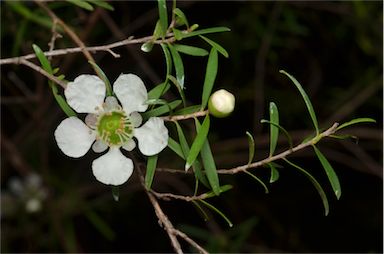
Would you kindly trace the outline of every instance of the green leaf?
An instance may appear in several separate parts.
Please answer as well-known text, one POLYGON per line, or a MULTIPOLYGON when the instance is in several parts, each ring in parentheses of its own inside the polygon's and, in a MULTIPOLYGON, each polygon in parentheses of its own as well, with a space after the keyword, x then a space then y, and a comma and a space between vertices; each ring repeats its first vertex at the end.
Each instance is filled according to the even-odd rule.
POLYGON ((324 191, 318 181, 309 173, 304 169, 297 165, 284 158, 282 159, 287 162, 290 165, 297 169, 307 177, 311 182, 314 186, 318 192, 322 200, 325 212, 325 216, 327 216, 329 212, 329 205, 327 197, 324 191))
POLYGON ((186 106, 186 99, 183 88, 182 87, 176 78, 171 75, 168 75, 168 79, 174 84, 178 91, 183 102, 184 109, 186 106))
MULTIPOLYGON (((182 38, 186 38, 195 36, 205 34, 216 33, 221 32, 225 32, 230 31, 230 29, 226 27, 213 27, 211 28, 203 29, 190 32, 183 32, 182 38)), ((193 27, 192 25, 191 29, 193 27)))
POLYGON ((72 110, 71 106, 70 108, 66 101, 62 96, 57 93, 57 88, 53 82, 50 82, 51 88, 53 91, 55 87, 56 88, 56 92, 53 92, 53 94, 56 100, 60 107, 63 111, 68 117, 76 117, 77 115, 74 110, 72 110))
POLYGON ((89 61, 89 62, 94 68, 97 73, 97 75, 101 78, 105 85, 106 86, 107 96, 111 96, 113 95, 113 91, 110 83, 109 80, 105 74, 99 66, 94 62, 93 61, 89 61))
MULTIPOLYGON (((53 24, 51 19, 45 15, 39 14, 33 12, 20 1, 4 1, 3 3, 7 4, 10 7, 16 12, 25 18, 37 24, 45 27, 49 29, 51 29, 53 24)), ((57 31, 61 31, 63 30, 59 27, 58 27, 57 31)))
MULTIPOLYGON (((262 123, 267 123, 276 127, 281 131, 283 132, 283 133, 286 137, 288 141, 288 143, 290 147, 291 150, 293 148, 293 144, 292 139, 290 135, 287 130, 280 125, 276 124, 264 119, 263 119, 259 122, 262 123)), ((307 140, 308 142, 311 138, 307 140)), ((305 143, 304 141, 303 143, 305 143)))
POLYGON ((228 58, 229 56, 228 52, 220 45, 217 43, 204 36, 200 35, 199 36, 199 37, 206 41, 209 44, 213 47, 225 57, 228 58))
POLYGON ((272 123, 270 126, 270 150, 269 155, 270 157, 274 154, 278 139, 279 132, 279 128, 278 128, 274 125, 272 125, 275 124, 278 125, 279 125, 279 114, 278 109, 275 103, 273 102, 271 102, 269 106, 270 122, 272 123))
POLYGON ((53 74, 53 70, 49 61, 45 55, 44 54, 40 47, 39 47, 35 44, 32 45, 32 46, 35 53, 38 59, 42 66, 42 68, 50 74, 53 74))
POLYGON ((247 131, 246 134, 248 138, 249 154, 248 166, 253 161, 255 149, 255 144, 253 136, 247 131))
POLYGON ((165 44, 161 44, 162 49, 166 60, 166 80, 168 77, 168 75, 170 75, 172 71, 172 59, 169 51, 166 45, 165 44))
POLYGON ((341 188, 339 180, 333 168, 326 158, 317 147, 313 145, 314 150, 324 169, 331 184, 333 190, 337 199, 340 199, 341 193, 341 188))
MULTIPOLYGON (((210 146, 208 139, 206 139, 201 149, 201 156, 207 177, 210 185, 215 194, 218 195, 220 194, 220 185, 215 162, 210 146)), ((197 118, 195 118, 195 123, 197 132, 199 133, 203 127, 197 118)), ((210 116, 208 115, 207 114, 206 118, 210 116)), ((205 121, 204 119, 203 126, 205 121)))
POLYGON ((168 147, 177 154, 177 155, 183 159, 185 159, 185 157, 180 144, 175 141, 175 140, 170 137, 168 139, 168 147))
POLYGON ((145 185, 147 189, 150 189, 153 181, 154 176, 156 169, 158 157, 158 155, 154 155, 152 156, 148 156, 147 163, 147 168, 145 176, 145 185))
POLYGON ((270 193, 269 192, 268 188, 262 180, 253 174, 248 171, 244 171, 245 173, 249 175, 263 186, 264 189, 266 194, 270 193))
POLYGON ((357 144, 358 144, 359 138, 357 136, 353 135, 348 135, 349 134, 345 135, 329 135, 329 137, 341 140, 350 139, 351 139, 357 144))
POLYGON ((182 151, 184 155, 184 157, 185 159, 188 155, 190 151, 190 149, 187 141, 183 131, 181 127, 178 122, 174 122, 176 126, 179 139, 182 151))
POLYGON ((176 50, 171 44, 168 44, 172 57, 174 63, 176 75, 177 80, 182 90, 183 88, 184 90, 184 81, 185 77, 184 72, 184 68, 182 60, 180 55, 176 50))
POLYGON ((204 83, 203 87, 202 100, 202 105, 201 109, 204 110, 206 107, 208 103, 209 98, 211 94, 214 83, 216 78, 218 67, 218 56, 216 48, 212 48, 209 55, 206 71, 204 83))
POLYGON ((339 126, 338 126, 336 130, 339 130, 352 125, 360 123, 376 123, 376 120, 375 120, 371 118, 358 118, 354 119, 345 123, 344 123, 339 126))
POLYGON ((151 51, 152 51, 154 44, 153 42, 147 42, 143 44, 142 43, 141 49, 142 51, 147 53, 151 51))
POLYGON ((318 123, 315 112, 313 108, 312 104, 308 96, 304 90, 299 82, 292 76, 285 71, 284 70, 280 70, 280 74, 281 73, 285 75, 292 81, 299 91, 305 102, 307 108, 310 115, 317 134, 319 134, 319 130, 318 123))
POLYGON ((92 5, 87 2, 83 0, 66 0, 66 1, 78 6, 89 11, 93 11, 94 9, 92 5))
POLYGON ((163 105, 154 109, 148 111, 142 114, 141 114, 144 120, 148 119, 151 117, 159 116, 169 112, 174 109, 180 105, 182 101, 180 100, 176 100, 172 102, 171 102, 166 105, 163 105))
POLYGON ((210 123, 210 118, 207 114, 202 125, 199 129, 194 141, 192 145, 189 153, 187 157, 185 168, 186 172, 188 170, 196 159, 202 148, 204 143, 205 143, 209 131, 210 123))
POLYGON ((173 11, 176 16, 178 17, 181 22, 181 25, 184 24, 187 26, 188 29, 189 27, 188 21, 185 15, 179 8, 175 8, 173 11))
MULTIPOLYGON (((226 192, 227 191, 233 188, 233 186, 231 185, 224 185, 220 187, 220 193, 226 192)), ((216 196, 216 194, 212 191, 206 193, 205 192, 206 198, 210 198, 216 196)))
POLYGON ((268 163, 269 168, 270 166, 271 172, 270 181, 268 182, 272 183, 278 180, 279 178, 279 172, 274 165, 274 163, 268 163))
POLYGON ((172 28, 173 33, 175 38, 177 41, 182 40, 183 36, 182 38, 182 33, 179 29, 175 28, 172 28))
POLYGON ((156 86, 148 92, 148 99, 157 99, 159 98, 165 93, 169 90, 170 86, 170 84, 166 82, 164 82, 156 86))
POLYGON ((201 215, 203 217, 204 221, 208 221, 209 218, 207 214, 202 208, 199 203, 195 200, 192 200, 192 203, 197 209, 201 215))
POLYGON ((114 7, 105 1, 101 0, 87 0, 87 1, 92 3, 93 4, 105 9, 112 11, 114 11, 114 7))
POLYGON ((205 56, 209 54, 208 51, 207 51, 204 49, 192 46, 177 44, 174 45, 174 46, 177 51, 188 55, 195 56, 205 56))
POLYGON ((114 201, 118 202, 119 200, 119 195, 120 197, 119 190, 119 186, 112 186, 112 194, 114 201))
POLYGON ((162 33, 162 37, 164 38, 166 34, 168 27, 168 18, 167 11, 166 0, 158 0, 158 4, 159 16, 162 33))
POLYGON ((210 209, 218 214, 228 223, 229 227, 232 227, 233 225, 231 221, 219 210, 215 207, 207 202, 203 200, 199 200, 200 202, 210 209))
POLYGON ((201 105, 193 105, 185 108, 183 108, 179 110, 174 113, 176 115, 182 115, 191 114, 199 111, 201 107, 201 105))

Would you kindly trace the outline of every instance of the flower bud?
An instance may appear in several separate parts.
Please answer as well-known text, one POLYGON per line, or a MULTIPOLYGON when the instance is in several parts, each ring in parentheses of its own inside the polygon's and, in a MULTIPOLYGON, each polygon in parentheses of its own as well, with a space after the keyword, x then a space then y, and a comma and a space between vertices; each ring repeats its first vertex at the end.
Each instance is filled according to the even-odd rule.
POLYGON ((235 99, 234 95, 227 91, 223 89, 222 89, 213 93, 210 98, 208 104, 208 108, 210 113, 214 116, 219 118, 223 118, 228 116, 234 109, 235 105, 235 99))

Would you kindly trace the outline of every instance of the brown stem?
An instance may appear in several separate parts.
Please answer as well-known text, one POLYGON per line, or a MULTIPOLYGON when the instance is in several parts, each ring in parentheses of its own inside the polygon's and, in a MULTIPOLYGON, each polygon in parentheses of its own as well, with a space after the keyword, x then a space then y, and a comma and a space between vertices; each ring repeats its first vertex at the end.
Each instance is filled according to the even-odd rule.
POLYGON ((188 119, 201 116, 205 116, 205 115, 209 114, 208 110, 204 110, 206 111, 200 111, 189 114, 183 115, 168 116, 160 117, 165 121, 179 121, 188 119))

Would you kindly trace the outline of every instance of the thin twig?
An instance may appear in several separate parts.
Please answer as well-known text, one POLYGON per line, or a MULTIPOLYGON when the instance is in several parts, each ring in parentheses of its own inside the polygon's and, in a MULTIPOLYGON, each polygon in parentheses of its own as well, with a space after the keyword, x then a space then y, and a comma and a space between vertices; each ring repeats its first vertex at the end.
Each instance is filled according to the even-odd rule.
POLYGON ((67 85, 64 81, 60 80, 56 77, 50 74, 40 67, 31 62, 28 61, 24 59, 20 59, 20 61, 19 63, 29 67, 34 70, 45 76, 49 79, 61 86, 64 90, 67 86, 67 85))
POLYGON ((188 119, 196 117, 204 116, 208 114, 209 114, 208 110, 204 110, 206 111, 200 111, 189 114, 183 115, 168 116, 160 117, 165 121, 179 121, 188 119))
POLYGON ((188 196, 178 195, 170 193, 160 193, 153 190, 150 190, 150 192, 158 198, 168 201, 172 199, 184 200, 185 201, 190 202, 192 201, 205 199, 210 197, 209 194, 205 193, 197 196, 188 196))

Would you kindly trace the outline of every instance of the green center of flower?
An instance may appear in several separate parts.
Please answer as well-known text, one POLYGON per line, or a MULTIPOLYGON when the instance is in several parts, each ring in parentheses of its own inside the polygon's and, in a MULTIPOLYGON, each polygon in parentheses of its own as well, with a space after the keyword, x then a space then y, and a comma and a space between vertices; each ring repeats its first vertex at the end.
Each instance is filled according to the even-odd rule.
POLYGON ((122 145, 133 137, 133 125, 129 117, 127 117, 125 113, 121 111, 114 111, 108 112, 103 114, 99 116, 97 127, 97 131, 99 138, 106 142, 107 144, 112 145, 122 145))

